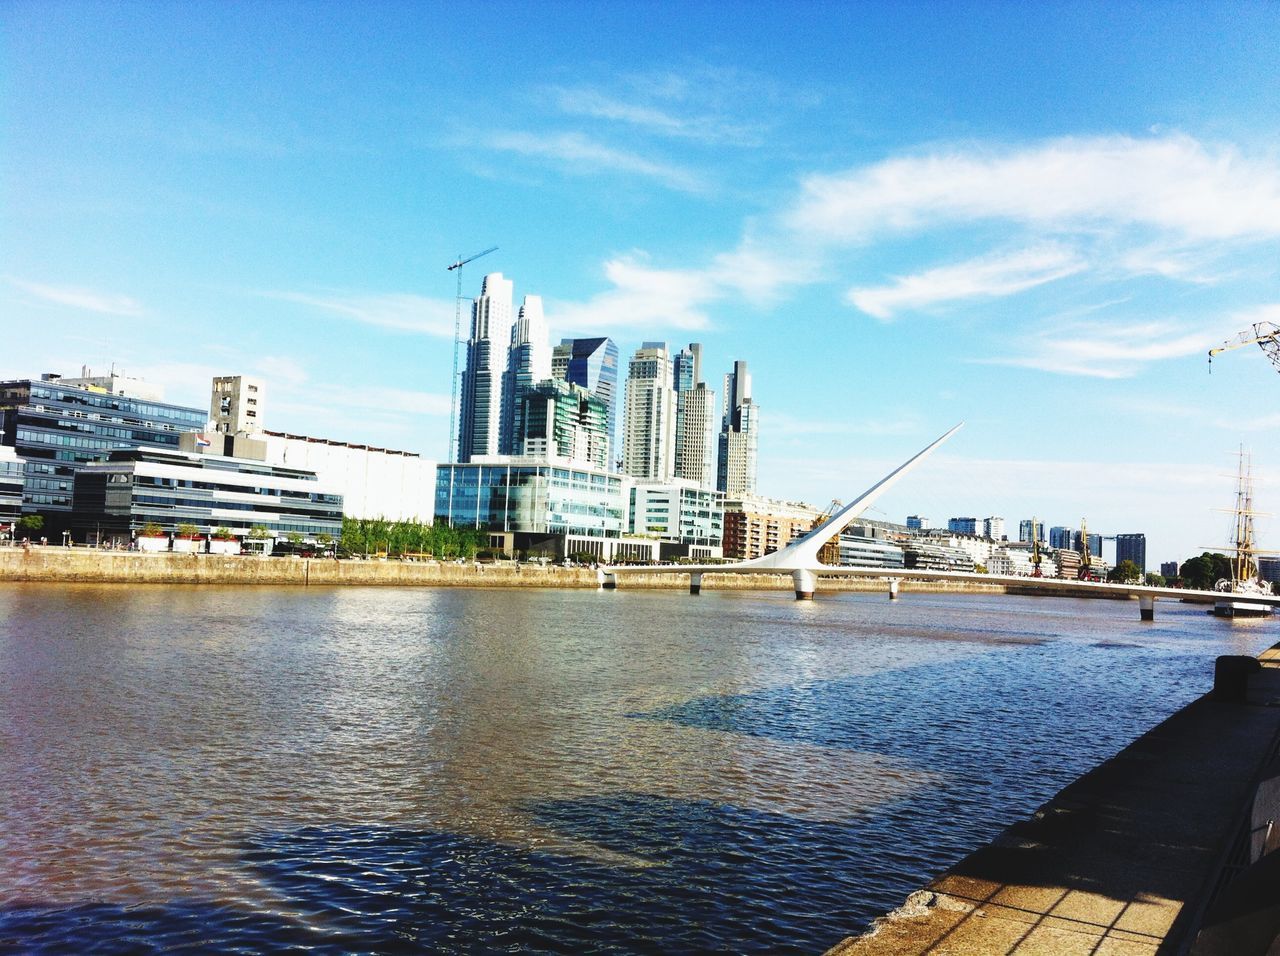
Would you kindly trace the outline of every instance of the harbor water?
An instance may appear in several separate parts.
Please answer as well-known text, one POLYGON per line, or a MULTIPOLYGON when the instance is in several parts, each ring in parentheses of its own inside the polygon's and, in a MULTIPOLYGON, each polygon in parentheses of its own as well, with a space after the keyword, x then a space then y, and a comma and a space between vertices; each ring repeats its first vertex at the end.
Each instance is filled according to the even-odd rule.
POLYGON ((632 591, 36 585, 0 585, 0 944, 24 952, 283 951, 399 953, 612 952, 821 953, 1210 687, 1216 655, 1256 653, 1277 640, 1272 620, 1216 620, 1201 607, 1158 602, 1155 623, 1141 624, 1134 602, 980 595, 825 594, 797 603, 789 593, 632 591))

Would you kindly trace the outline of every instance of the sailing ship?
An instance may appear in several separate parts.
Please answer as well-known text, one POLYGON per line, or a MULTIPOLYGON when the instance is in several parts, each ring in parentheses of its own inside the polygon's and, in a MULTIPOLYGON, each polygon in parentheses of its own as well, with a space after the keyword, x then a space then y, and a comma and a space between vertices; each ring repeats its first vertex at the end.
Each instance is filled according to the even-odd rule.
POLYGON ((1270 606, 1249 602, 1246 596, 1269 596, 1273 594, 1271 585, 1260 578, 1254 536, 1254 516, 1260 513, 1253 511, 1253 494, 1251 458, 1242 446, 1239 451, 1239 463, 1235 506, 1233 510, 1233 543, 1228 549, 1232 554, 1230 565, 1232 576, 1218 581, 1214 589, 1224 595, 1215 601, 1214 614, 1227 617, 1264 616, 1273 613, 1270 606))

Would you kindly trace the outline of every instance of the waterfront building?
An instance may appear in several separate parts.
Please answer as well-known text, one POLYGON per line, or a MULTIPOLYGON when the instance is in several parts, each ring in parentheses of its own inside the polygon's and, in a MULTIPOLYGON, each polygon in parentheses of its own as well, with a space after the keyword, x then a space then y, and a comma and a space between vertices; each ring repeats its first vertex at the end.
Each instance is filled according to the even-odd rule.
POLYGON ((545 553, 560 558, 575 554, 589 554, 599 561, 656 560, 660 552, 658 539, 638 540, 627 536, 631 480, 606 470, 556 458, 513 456, 483 456, 468 462, 437 465, 435 518, 454 526, 488 531, 491 545, 509 553, 545 553))
POLYGON ((994 550, 987 560, 986 566, 989 573, 995 575, 1007 575, 1030 576, 1035 572, 1030 548, 1011 543, 994 550))
MULTIPOLYGON (((1022 542, 1028 542, 1032 541, 1033 519, 1024 519, 1019 522, 1019 536, 1018 540, 1022 542)), ((1044 525, 1042 522, 1034 521, 1035 539, 1043 543, 1045 541, 1044 532, 1044 525)))
POLYGON ((1068 549, 1074 548, 1075 536, 1076 532, 1072 528, 1061 526, 1054 526, 1049 529, 1049 533, 1047 541, 1050 548, 1057 549, 1063 548, 1068 549))
POLYGON ((723 551, 725 559, 748 560, 778 550, 810 531, 824 516, 822 512, 808 504, 784 501, 753 495, 744 495, 736 498, 726 498, 725 505, 723 551))
POLYGON ((966 553, 975 565, 985 565, 991 555, 998 547, 996 543, 979 534, 958 533, 937 529, 919 536, 913 540, 923 540, 950 550, 966 553))
MULTIPOLYGON (((1103 536, 1099 534, 1088 534, 1088 550, 1091 555, 1100 558, 1102 554, 1103 536)), ((1145 544, 1144 546, 1144 561, 1145 559, 1145 544)), ((1077 536, 1077 543, 1080 539, 1077 536)))
POLYGON ((629 361, 623 427, 623 472, 637 479, 664 481, 674 477, 675 415, 676 407, 672 363, 666 344, 659 342, 644 342, 629 361))
POLYGON ((905 557, 903 547, 869 535, 856 533, 864 529, 847 529, 838 536, 839 565, 849 567, 888 568, 905 568, 905 557))
POLYGON ((1064 548, 1054 552, 1053 557, 1057 578, 1075 580, 1079 578, 1082 565, 1080 553, 1074 550, 1064 548))
POLYGON ((657 537, 662 543, 661 558, 668 559, 679 557, 705 559, 721 557, 724 527, 724 500, 721 492, 703 487, 692 481, 675 479, 661 483, 637 481, 631 488, 630 509, 630 531, 633 535, 657 537))
POLYGON ((1116 535, 1116 565, 1125 560, 1131 560, 1145 575, 1146 569, 1146 539, 1144 533, 1128 533, 1116 535))
POLYGON ((470 336, 467 343, 466 364, 461 385, 457 456, 459 462, 469 462, 473 456, 498 454, 499 448, 502 405, 502 378, 507 366, 507 354, 511 340, 513 283, 499 272, 484 276, 480 295, 473 303, 470 336))
POLYGON ((24 461, 17 456, 13 449, 0 443, 0 539, 4 538, 12 529, 13 524, 22 516, 24 477, 24 461))
POLYGON ((295 532, 314 542, 318 534, 340 536, 344 503, 341 494, 320 484, 313 472, 273 465, 260 461, 146 448, 112 451, 106 460, 85 464, 75 475, 71 526, 77 537, 92 541, 133 539, 146 525, 154 524, 170 535, 182 524, 194 524, 203 536, 225 527, 239 538, 246 538, 254 526, 261 526, 276 538, 295 532))
POLYGON ((674 357, 674 379, 676 391, 676 422, 674 464, 674 474, 676 478, 693 482, 701 487, 710 489, 716 487, 716 455, 717 449, 716 428, 715 395, 701 378, 701 344, 692 343, 674 357))
POLYGON ((523 430, 522 416, 524 409, 521 398, 526 389, 551 377, 551 350, 540 296, 526 295, 513 326, 502 387, 502 413, 500 431, 500 454, 519 454, 518 442, 523 430))
POLYGON ((1006 539, 1005 526, 1005 522, 1004 517, 992 516, 983 519, 983 532, 984 536, 994 541, 1000 541, 1006 539))
POLYGON ((908 529, 916 531, 928 529, 930 525, 929 518, 917 515, 908 515, 905 524, 908 529))
POLYGON ((563 339, 552 351, 552 377, 564 380, 586 389, 606 405, 608 416, 607 428, 609 439, 608 463, 611 471, 617 466, 620 448, 617 429, 619 351, 617 345, 610 338, 563 339))
POLYGON ((751 378, 745 361, 735 361, 732 372, 725 375, 722 422, 719 439, 717 473, 717 487, 726 493, 726 498, 754 495, 756 488, 759 412, 751 397, 751 378))
POLYGON ((342 495, 344 517, 358 519, 385 519, 391 521, 416 521, 429 525, 434 518, 436 463, 412 452, 264 430, 258 436, 265 445, 264 461, 279 467, 316 473, 318 482, 342 495))
MULTIPOLYGON (((1160 574, 1167 579, 1173 579, 1179 577, 1180 573, 1179 563, 1175 561, 1169 562, 1162 562, 1160 566, 1160 574)), ((1275 560, 1280 564, 1280 559, 1268 559, 1275 560)))
MULTIPOLYGON (((100 384, 65 384, 59 375, 49 373, 36 380, 26 379, 0 382, 0 431, 4 440, 24 462, 23 512, 44 515, 46 535, 53 536, 70 527, 75 473, 87 463, 104 458, 112 450, 139 447, 177 451, 182 432, 204 429, 208 417, 205 409, 169 404, 152 397, 143 398, 130 391, 133 381, 120 376, 110 377, 118 391, 112 392, 100 384)), ((142 392, 153 397, 158 391, 153 385, 142 392)))
POLYGON ((979 519, 972 517, 957 517, 948 520, 947 530, 952 533, 974 535, 979 533, 979 519))
POLYGON ((904 567, 910 569, 974 572, 975 568, 975 561, 966 551, 942 543, 936 539, 914 538, 904 544, 904 567))
POLYGON ((609 456, 608 411, 604 402, 585 388, 562 379, 550 378, 524 388, 520 401, 520 411, 517 417, 520 430, 515 439, 516 453, 525 457, 560 458, 608 471, 609 456))
POLYGON ((222 435, 253 435, 264 426, 266 386, 261 379, 241 375, 217 376, 212 380, 209 419, 213 432, 222 435))

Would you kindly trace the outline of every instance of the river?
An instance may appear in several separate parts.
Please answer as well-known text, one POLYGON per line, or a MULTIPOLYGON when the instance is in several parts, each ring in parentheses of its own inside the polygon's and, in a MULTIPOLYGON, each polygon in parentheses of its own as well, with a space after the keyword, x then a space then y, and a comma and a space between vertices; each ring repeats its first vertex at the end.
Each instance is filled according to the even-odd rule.
POLYGON ((407 953, 596 952, 821 953, 1211 686, 1215 655, 1254 654, 1277 640, 1273 622, 1216 620, 1200 608, 1158 601, 1154 625, 1139 623, 1136 603, 1044 597, 830 593, 799 603, 789 593, 541 590, 194 587, 0 584, 0 943, 35 952, 282 951, 407 953))

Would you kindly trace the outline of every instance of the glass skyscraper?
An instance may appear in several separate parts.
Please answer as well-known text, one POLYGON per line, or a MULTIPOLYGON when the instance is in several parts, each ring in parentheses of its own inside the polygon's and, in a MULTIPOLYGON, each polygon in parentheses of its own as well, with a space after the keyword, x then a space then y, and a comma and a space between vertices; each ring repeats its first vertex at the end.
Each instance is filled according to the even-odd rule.
POLYGON ((502 406, 502 379, 507 367, 507 358, 511 340, 513 283, 499 272, 484 276, 481 294, 473 303, 471 333, 467 345, 467 361, 461 384, 460 416, 458 426, 457 461, 466 462, 476 455, 493 455, 499 453, 502 406))
POLYGON ((617 405, 619 350, 611 338, 564 339, 552 351, 552 376, 584 388, 605 404, 607 411, 607 426, 609 438, 609 468, 613 468, 619 449, 617 438, 617 405))

